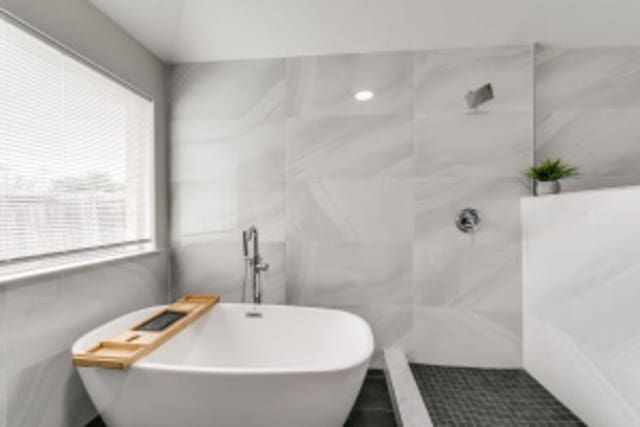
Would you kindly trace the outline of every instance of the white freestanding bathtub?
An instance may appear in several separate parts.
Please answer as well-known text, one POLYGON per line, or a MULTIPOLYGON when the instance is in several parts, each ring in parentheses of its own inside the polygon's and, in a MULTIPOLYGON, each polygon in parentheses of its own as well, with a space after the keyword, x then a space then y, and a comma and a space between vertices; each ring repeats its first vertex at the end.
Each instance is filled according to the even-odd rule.
MULTIPOLYGON (((337 427, 343 425, 362 384, 373 349, 373 338, 368 324, 359 317, 343 311, 307 307, 221 303, 155 351, 133 364, 129 369, 121 371, 98 368, 78 368, 83 384, 108 427, 252 427, 337 427), (258 311, 263 317, 246 317, 248 311, 258 311)), ((164 306, 156 306, 130 313, 87 333, 74 343, 72 353, 81 352, 145 319, 164 306)))

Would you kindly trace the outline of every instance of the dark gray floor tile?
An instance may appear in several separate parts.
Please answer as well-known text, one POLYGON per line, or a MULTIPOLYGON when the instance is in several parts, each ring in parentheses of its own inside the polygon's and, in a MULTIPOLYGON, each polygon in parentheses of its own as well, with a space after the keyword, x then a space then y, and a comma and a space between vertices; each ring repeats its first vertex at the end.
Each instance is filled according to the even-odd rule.
POLYGON ((392 405, 387 386, 386 380, 384 377, 372 376, 367 376, 361 389, 358 397, 354 406, 355 409, 375 409, 392 410, 392 405))
POLYGON ((106 426, 100 416, 97 416, 97 417, 87 424, 86 427, 106 427, 106 426))
POLYGON ((488 369, 466 368, 411 364, 411 368, 434 425, 438 427, 444 426, 459 427, 465 426, 482 427, 522 427, 526 426, 537 427, 549 426, 568 427, 585 426, 582 422, 526 372, 519 369, 488 369))
POLYGON ((381 369, 371 369, 367 371, 367 377, 385 377, 384 371, 381 369))
POLYGON ((371 409, 354 409, 351 413, 344 427, 396 427, 397 425, 392 411, 371 409))

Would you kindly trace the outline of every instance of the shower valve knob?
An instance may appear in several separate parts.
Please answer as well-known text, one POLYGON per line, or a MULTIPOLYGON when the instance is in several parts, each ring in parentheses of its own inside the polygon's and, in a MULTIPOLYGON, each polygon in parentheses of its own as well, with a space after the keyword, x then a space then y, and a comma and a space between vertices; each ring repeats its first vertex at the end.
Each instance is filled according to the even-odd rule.
POLYGON ((456 220, 456 225, 459 230, 465 233, 472 233, 478 230, 481 223, 481 219, 479 211, 475 209, 471 208, 464 208, 459 214, 456 220))

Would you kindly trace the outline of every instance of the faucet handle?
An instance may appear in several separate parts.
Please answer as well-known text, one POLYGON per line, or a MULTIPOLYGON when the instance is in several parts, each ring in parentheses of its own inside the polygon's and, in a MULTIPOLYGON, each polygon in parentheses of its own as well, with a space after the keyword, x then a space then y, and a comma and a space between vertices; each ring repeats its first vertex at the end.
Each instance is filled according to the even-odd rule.
POLYGON ((255 267, 256 271, 261 272, 267 271, 269 268, 269 264, 267 263, 258 263, 255 267))
POLYGON ((243 252, 244 256, 247 257, 248 257, 249 254, 248 247, 249 234, 247 230, 243 230, 242 232, 243 252))

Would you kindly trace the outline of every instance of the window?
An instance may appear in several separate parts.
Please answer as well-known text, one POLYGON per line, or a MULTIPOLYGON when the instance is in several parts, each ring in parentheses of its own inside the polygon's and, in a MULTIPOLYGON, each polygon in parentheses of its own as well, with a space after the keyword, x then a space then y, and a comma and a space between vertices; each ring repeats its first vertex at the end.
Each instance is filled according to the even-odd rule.
POLYGON ((152 101, 68 49, 54 42, 0 10, 0 278, 44 268, 55 268, 148 250, 153 243, 154 214, 151 201, 152 189, 153 105, 152 101))

